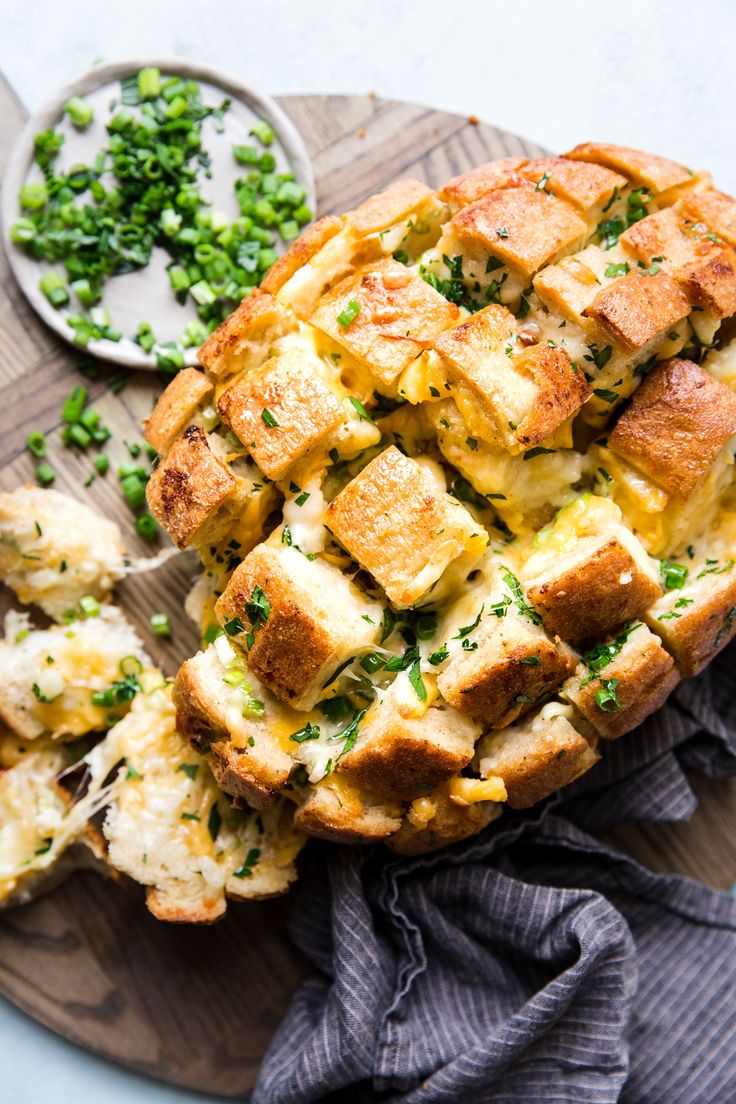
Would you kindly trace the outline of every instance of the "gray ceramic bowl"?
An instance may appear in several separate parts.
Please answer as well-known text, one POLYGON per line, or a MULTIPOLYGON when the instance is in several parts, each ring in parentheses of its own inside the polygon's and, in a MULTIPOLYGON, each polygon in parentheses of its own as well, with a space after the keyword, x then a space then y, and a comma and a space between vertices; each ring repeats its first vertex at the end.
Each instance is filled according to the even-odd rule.
MULTIPOLYGON (((253 143, 247 134, 256 117, 267 120, 277 136, 270 149, 277 158, 277 171, 290 170, 305 189, 310 207, 315 210, 316 198, 312 166, 299 132, 273 99, 204 64, 180 58, 140 58, 99 64, 60 90, 48 103, 30 118, 11 153, 2 187, 2 220, 3 238, 11 269, 33 308, 56 333, 71 343, 72 331, 66 320, 68 311, 54 309, 39 288, 40 277, 50 266, 37 263, 9 240, 10 227, 21 214, 17 195, 26 180, 40 178, 40 172, 33 163, 34 141, 36 133, 55 125, 67 137, 57 160, 61 169, 80 161, 89 163, 105 141, 111 101, 119 98, 119 80, 146 67, 156 67, 164 74, 176 74, 199 81, 205 102, 218 105, 227 96, 233 104, 225 115, 223 133, 218 133, 207 119, 204 124, 205 146, 211 157, 212 179, 202 181, 201 191, 217 210, 223 210, 232 220, 238 211, 232 183, 246 171, 232 158, 232 145, 253 143), (95 108, 95 117, 87 131, 76 131, 63 114, 63 105, 74 95, 86 98, 95 108)), ((86 351, 96 356, 133 368, 156 369, 156 359, 131 339, 141 321, 150 323, 159 341, 176 340, 188 322, 197 316, 192 302, 180 307, 171 290, 164 268, 170 259, 162 249, 155 249, 149 267, 108 281, 100 305, 109 309, 112 325, 125 335, 119 343, 108 340, 90 341, 86 351)), ((196 349, 185 350, 187 364, 196 363, 196 349)), ((72 314, 82 309, 71 304, 72 314)))

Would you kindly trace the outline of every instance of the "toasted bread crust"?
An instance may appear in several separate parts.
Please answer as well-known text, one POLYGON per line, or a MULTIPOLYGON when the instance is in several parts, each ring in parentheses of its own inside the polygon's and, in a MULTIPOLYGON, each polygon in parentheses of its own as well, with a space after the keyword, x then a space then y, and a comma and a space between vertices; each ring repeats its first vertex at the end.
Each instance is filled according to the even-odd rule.
POLYGON ((604 739, 615 739, 634 729, 663 704, 681 678, 671 657, 662 646, 658 638, 641 625, 631 635, 619 653, 600 673, 599 677, 593 676, 582 663, 576 674, 565 683, 561 694, 571 701, 604 739), (602 686, 601 678, 608 682, 615 679, 615 692, 620 708, 609 711, 600 708, 596 701, 596 694, 602 686))
POLYGON ((599 637, 617 625, 641 615, 661 595, 661 589, 653 579, 642 573, 629 551, 613 536, 600 545, 585 562, 560 573, 548 581, 527 585, 527 596, 542 616, 546 630, 573 644, 590 637, 599 637), (623 585, 620 580, 629 576, 631 581, 623 585))
POLYGON ((145 422, 144 436, 147 442, 162 455, 166 454, 201 405, 209 398, 213 391, 213 385, 201 372, 194 368, 187 368, 182 370, 173 378, 159 398, 150 416, 145 422))
POLYGON ((459 805, 453 802, 444 793, 436 797, 437 812, 424 828, 418 828, 405 817, 399 830, 386 841, 387 846, 398 854, 413 855, 430 852, 476 835, 502 814, 502 806, 492 802, 480 802, 467 805, 459 805))
POLYGON ((374 575, 394 603, 407 606, 420 599, 441 575, 445 567, 461 553, 474 536, 485 538, 485 532, 463 507, 440 492, 422 467, 392 445, 369 463, 331 502, 326 512, 326 523, 330 530, 360 564, 374 575), (416 580, 432 566, 432 577, 427 577, 426 586, 416 580))
POLYGON ((381 802, 376 798, 368 805, 356 789, 346 790, 342 784, 336 792, 330 784, 323 783, 311 789, 304 803, 300 805, 294 817, 294 826, 312 835, 330 841, 351 844, 365 844, 384 839, 396 831, 401 822, 401 806, 388 802, 381 802))
POLYGON ((701 672, 736 636, 736 573, 731 572, 717 577, 719 583, 689 608, 678 611, 678 617, 662 620, 663 600, 647 613, 646 620, 651 630, 661 636, 664 644, 672 656, 683 678, 693 677, 701 672))
POLYGON ((372 195, 358 207, 346 215, 346 219, 354 231, 361 236, 378 232, 409 216, 418 205, 435 194, 426 184, 418 180, 405 178, 394 181, 383 191, 372 195))
POLYGON ((347 416, 341 403, 305 360, 294 353, 271 358, 255 373, 240 376, 220 397, 217 404, 220 415, 249 451, 264 474, 274 480, 282 479, 291 466, 309 452, 333 430, 346 421, 347 416))
POLYGON ((146 906, 149 912, 158 920, 173 924, 197 924, 202 925, 215 923, 226 913, 227 904, 224 895, 220 897, 213 897, 212 901, 202 903, 199 909, 195 911, 190 904, 182 905, 177 904, 170 896, 170 891, 160 889, 154 886, 147 886, 146 891, 146 906))
POLYGON ((537 732, 531 732, 531 721, 520 730, 510 729, 484 741, 478 752, 484 769, 500 776, 505 784, 509 806, 514 809, 528 808, 574 780, 593 766, 600 758, 594 747, 569 723, 560 716, 537 732))
POLYGON ((525 279, 530 279, 538 269, 583 245, 587 232, 586 225, 572 206, 557 197, 535 189, 530 183, 522 186, 501 189, 487 194, 480 200, 460 210, 452 219, 451 226, 459 241, 477 244, 502 261, 518 269, 525 279))
POLYGON ((696 224, 702 224, 709 230, 714 232, 724 241, 736 247, 736 201, 730 196, 713 188, 698 192, 689 193, 678 202, 677 207, 684 217, 696 224))
POLYGON ((328 215, 309 225, 278 260, 269 269, 259 285, 262 292, 275 296, 284 284, 332 238, 338 234, 344 225, 344 218, 328 215))
POLYGON ((591 162, 605 166, 628 177, 638 185, 645 187, 655 194, 667 191, 671 188, 690 184, 694 182, 694 174, 683 165, 659 156, 623 146, 612 144, 589 142, 577 145, 572 150, 565 154, 565 158, 591 162))
POLYGON ((199 350, 198 357, 208 376, 215 380, 219 380, 239 369, 248 369, 252 363, 251 345, 268 344, 269 335, 281 328, 292 328, 288 314, 272 296, 262 289, 258 289, 243 300, 235 311, 224 320, 218 328, 211 333, 199 350))
POLYGON ((630 406, 621 417, 609 437, 609 447, 635 464, 673 495, 686 500, 692 495, 722 449, 736 430, 736 394, 693 361, 674 358, 657 365, 636 392, 630 406))
POLYGON ((151 476, 147 488, 147 501, 152 514, 181 550, 194 542, 236 489, 237 483, 229 469, 211 453, 204 430, 192 424, 176 441, 168 454, 151 476))
POLYGON ((440 191, 440 197, 455 206, 464 206, 476 201, 488 193, 506 187, 519 185, 524 180, 519 171, 527 162, 526 158, 511 157, 485 163, 464 174, 452 178, 440 191))
POLYGON ((539 388, 539 392, 529 412, 515 431, 518 441, 525 446, 536 444, 544 440, 583 405, 592 393, 592 388, 580 370, 573 367, 567 353, 562 348, 551 348, 545 343, 540 343, 524 350, 514 363, 518 369, 529 374, 539 388))
POLYGON ((360 360, 382 384, 389 385, 422 351, 441 331, 454 323, 460 314, 457 306, 447 301, 415 273, 392 259, 388 258, 364 267, 344 278, 320 299, 310 321, 360 360), (348 310, 348 317, 354 309, 350 304, 355 304, 360 309, 346 326, 337 321, 348 310))
POLYGON ((642 349, 661 333, 677 325, 691 312, 688 298, 671 277, 661 270, 650 276, 632 272, 600 291, 589 306, 582 312, 584 316, 595 321, 616 339, 631 350, 642 349))
POLYGON ((526 163, 521 170, 521 175, 535 185, 554 194, 570 203, 587 216, 597 213, 611 201, 617 189, 619 193, 627 182, 625 177, 605 167, 591 163, 569 160, 563 157, 535 159, 526 163))

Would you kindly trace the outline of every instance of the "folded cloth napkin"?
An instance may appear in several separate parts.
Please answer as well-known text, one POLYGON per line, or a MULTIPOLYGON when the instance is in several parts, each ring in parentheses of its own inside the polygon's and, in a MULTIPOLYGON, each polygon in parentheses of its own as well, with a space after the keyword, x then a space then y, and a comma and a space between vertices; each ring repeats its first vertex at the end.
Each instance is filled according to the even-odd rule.
POLYGON ((632 1104, 725 1104, 736 1100, 736 899, 683 877, 656 875, 586 834, 626 820, 673 820, 689 818, 696 804, 682 767, 718 774, 736 773, 736 646, 732 646, 704 675, 680 686, 674 698, 641 729, 604 748, 604 762, 541 808, 489 827, 481 836, 438 853, 400 860, 384 849, 313 846, 293 924, 293 936, 321 973, 301 986, 265 1058, 251 1104, 388 1100, 413 1104, 453 1104, 626 1101, 632 1104))

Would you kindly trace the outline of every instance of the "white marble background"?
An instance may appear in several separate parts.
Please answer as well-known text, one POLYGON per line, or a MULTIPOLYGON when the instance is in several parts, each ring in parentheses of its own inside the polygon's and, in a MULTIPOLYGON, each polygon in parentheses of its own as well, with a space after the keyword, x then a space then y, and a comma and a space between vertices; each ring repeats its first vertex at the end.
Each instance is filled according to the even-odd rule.
MULTIPOLYGON (((736 4, 731 0, 535 0, 461 0, 265 0, 0 0, 0 67, 29 108, 35 108, 60 85, 97 60, 149 54, 188 56, 215 64, 269 93, 358 93, 373 89, 381 96, 417 101, 481 118, 560 150, 586 139, 598 138, 661 151, 697 168, 707 166, 723 189, 736 191, 735 112, 736 106, 736 4)), ((4 1104, 75 1104, 85 1098, 100 1104, 183 1104, 196 1098, 123 1072, 60 1041, 0 1001, 0 1098, 4 1104)))

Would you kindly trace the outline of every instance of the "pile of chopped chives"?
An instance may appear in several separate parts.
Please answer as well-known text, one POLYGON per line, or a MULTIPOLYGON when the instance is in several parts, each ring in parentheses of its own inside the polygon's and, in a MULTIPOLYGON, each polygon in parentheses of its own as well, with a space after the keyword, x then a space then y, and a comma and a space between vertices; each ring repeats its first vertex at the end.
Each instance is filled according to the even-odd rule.
MULTIPOLYGON (((285 243, 294 239, 313 214, 305 202, 305 191, 290 172, 276 173, 276 158, 269 148, 276 137, 268 123, 259 119, 251 128, 252 144, 234 146, 233 157, 247 171, 234 184, 240 214, 232 223, 202 197, 197 178, 211 175, 210 160, 202 142, 202 124, 209 117, 220 131, 229 100, 214 108, 203 103, 199 83, 177 76, 163 77, 157 69, 147 68, 121 82, 119 104, 106 125, 108 140, 91 165, 76 164, 63 173, 54 168, 65 137, 55 127, 35 135, 35 160, 43 174, 43 181, 25 183, 19 197, 23 215, 11 228, 11 240, 36 260, 60 266, 44 273, 39 286, 53 307, 67 308, 75 342, 85 347, 93 339, 121 340, 121 334, 99 303, 106 280, 148 266, 154 246, 165 249, 171 259, 167 269, 171 291, 181 303, 192 301, 197 314, 175 341, 158 341, 151 323, 142 320, 132 338, 146 351, 155 353, 160 367, 173 374, 183 365, 182 347, 195 347, 249 294, 276 259, 277 234, 285 243)), ((84 131, 93 120, 92 106, 75 96, 64 107, 73 127, 84 131)))

